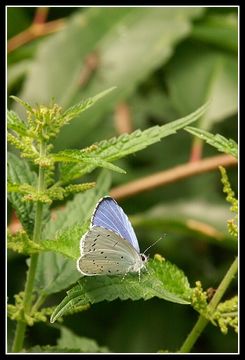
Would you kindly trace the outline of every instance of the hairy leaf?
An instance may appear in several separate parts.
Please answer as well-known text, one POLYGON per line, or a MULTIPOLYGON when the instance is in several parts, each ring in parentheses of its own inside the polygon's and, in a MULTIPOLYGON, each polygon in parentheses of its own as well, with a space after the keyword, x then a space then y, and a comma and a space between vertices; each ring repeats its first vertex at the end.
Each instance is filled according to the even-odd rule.
POLYGON ((8 109, 7 116, 7 126, 8 128, 13 130, 17 133, 25 136, 27 133, 27 128, 25 124, 14 111, 9 111, 8 109))
POLYGON ((78 115, 92 106, 100 99, 102 98, 116 88, 114 87, 112 87, 102 92, 91 98, 89 98, 67 109, 63 114, 63 117, 66 124, 68 122, 75 117, 79 116, 78 115))
POLYGON ((122 276, 105 276, 83 277, 76 286, 67 292, 67 295, 54 311, 51 317, 50 321, 55 322, 59 317, 64 315, 69 309, 83 304, 100 302, 105 300, 112 301, 118 298, 122 300, 130 299, 134 301, 141 299, 147 300, 153 297, 157 297, 165 300, 182 304, 190 304, 191 291, 192 292, 187 279, 182 271, 168 261, 149 260, 147 267, 149 272, 142 274, 140 282, 137 274, 128 274, 122 282, 122 276))
POLYGON ((202 129, 191 127, 190 128, 189 126, 185 128, 186 131, 198 137, 203 140, 204 140, 209 144, 216 148, 220 151, 231 155, 235 157, 236 158, 238 158, 238 146, 236 142, 234 140, 225 138, 225 137, 219 134, 215 135, 209 132, 202 129))
POLYGON ((27 349, 23 349, 22 352, 25 353, 64 353, 80 353, 79 348, 68 348, 57 346, 46 345, 44 346, 37 345, 27 349))
POLYGON ((99 346, 95 340, 84 337, 79 336, 74 333, 70 330, 69 329, 62 326, 61 328, 60 326, 61 334, 61 335, 57 342, 58 347, 71 348, 78 348, 79 352, 88 353, 102 353, 109 352, 108 348, 99 346))
MULTIPOLYGON (((112 164, 100 158, 89 154, 85 154, 79 150, 65 150, 50 156, 55 161, 57 161, 67 163, 77 163, 82 167, 89 165, 92 165, 94 168, 99 167, 105 168, 120 173, 125 173, 125 171, 119 167, 112 164)), ((62 170, 60 174, 63 174, 62 170)))
MULTIPOLYGON (((21 184, 26 183, 35 186, 37 180, 37 176, 30 168, 26 160, 21 159, 12 153, 8 153, 8 180, 12 183, 17 184, 21 184)), ((35 209, 35 205, 31 202, 22 202, 22 195, 18 193, 12 192, 8 194, 8 198, 16 212, 17 216, 21 223, 24 228, 30 237, 32 234, 34 225, 35 209)))
POLYGON ((40 294, 47 294, 45 295, 56 293, 62 290, 67 288, 78 280, 80 276, 77 270, 75 261, 70 260, 59 254, 52 252, 44 252, 39 255, 34 286, 36 291, 40 294))
POLYGON ((24 101, 20 98, 16 96, 11 95, 10 97, 25 108, 28 111, 32 113, 33 113, 33 108, 28 103, 24 101))
POLYGON ((78 258, 80 253, 79 250, 79 246, 80 240, 83 235, 88 229, 88 223, 83 224, 79 223, 80 224, 70 226, 63 230, 57 231, 54 240, 43 240, 42 243, 43 247, 47 250, 54 251, 74 260, 78 258))
MULTIPOLYGON (((204 114, 208 107, 209 103, 208 102, 194 112, 180 119, 174 121, 162 126, 155 126, 143 131, 137 130, 131 134, 124 134, 117 138, 113 138, 107 141, 103 141, 97 144, 94 150, 90 151, 90 155, 96 156, 100 159, 103 159, 109 162, 116 160, 143 149, 159 141, 165 137, 174 134, 178 130, 197 120, 198 118, 204 114)), ((86 166, 82 166, 79 164, 70 164, 62 165, 60 169, 61 171, 61 181, 65 183, 71 180, 79 177, 94 170, 95 166, 93 163, 86 166)))

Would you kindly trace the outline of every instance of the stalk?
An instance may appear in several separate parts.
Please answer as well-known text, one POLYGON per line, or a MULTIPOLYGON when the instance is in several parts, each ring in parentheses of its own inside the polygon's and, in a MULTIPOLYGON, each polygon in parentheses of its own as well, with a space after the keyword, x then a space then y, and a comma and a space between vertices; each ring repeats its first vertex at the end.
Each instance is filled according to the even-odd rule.
MULTIPOLYGON (((38 254, 32 254, 30 258, 30 264, 29 268, 27 272, 27 276, 24 293, 23 306, 23 316, 30 313, 32 302, 32 295, 35 276, 38 259, 38 254)), ((22 350, 26 328, 27 323, 18 319, 16 328, 15 335, 12 348, 12 352, 18 352, 22 350)), ((37 202, 33 235, 33 241, 38 243, 41 239, 42 217, 43 207, 43 203, 37 202)), ((42 192, 45 188, 44 175, 44 169, 39 166, 39 172, 37 188, 38 192, 42 192)), ((46 153, 46 144, 42 143, 40 147, 40 156, 44 156, 46 153)))
MULTIPOLYGON (((238 258, 236 257, 225 276, 221 282, 216 292, 209 305, 208 304, 208 309, 211 313, 214 311, 230 283, 237 272, 238 266, 238 258)), ((197 322, 179 350, 180 353, 186 353, 190 352, 190 351, 200 335, 208 323, 210 321, 204 317, 205 316, 200 315, 197 322)))

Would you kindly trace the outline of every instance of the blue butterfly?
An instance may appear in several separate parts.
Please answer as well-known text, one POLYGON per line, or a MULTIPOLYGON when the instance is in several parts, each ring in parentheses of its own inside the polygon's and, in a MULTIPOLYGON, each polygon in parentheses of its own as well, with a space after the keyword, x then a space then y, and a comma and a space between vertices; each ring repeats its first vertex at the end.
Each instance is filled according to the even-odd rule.
POLYGON ((138 272, 140 276, 140 270, 144 268, 147 261, 147 256, 140 253, 139 244, 132 226, 128 218, 122 209, 115 200, 108 196, 104 196, 98 203, 95 209, 92 217, 89 231, 80 239, 80 248, 81 256, 77 261, 77 269, 84 275, 90 276, 97 275, 113 275, 126 274, 129 272, 138 272))

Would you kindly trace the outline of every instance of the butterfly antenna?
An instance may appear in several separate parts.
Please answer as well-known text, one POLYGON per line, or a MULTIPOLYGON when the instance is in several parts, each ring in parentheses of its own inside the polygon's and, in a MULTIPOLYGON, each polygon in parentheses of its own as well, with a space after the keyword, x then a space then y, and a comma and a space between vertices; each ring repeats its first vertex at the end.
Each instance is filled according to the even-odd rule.
POLYGON ((163 236, 162 236, 152 244, 148 247, 146 248, 143 254, 144 254, 153 246, 160 241, 163 237, 167 235, 168 234, 163 234, 163 236))

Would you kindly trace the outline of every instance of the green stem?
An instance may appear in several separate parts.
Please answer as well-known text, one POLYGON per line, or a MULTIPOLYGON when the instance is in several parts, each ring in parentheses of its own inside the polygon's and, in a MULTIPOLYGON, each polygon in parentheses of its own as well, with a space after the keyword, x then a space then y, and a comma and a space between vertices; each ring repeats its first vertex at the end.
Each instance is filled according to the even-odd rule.
POLYGON ((46 293, 42 293, 38 298, 34 305, 33 306, 31 310, 31 313, 35 313, 37 310, 38 312, 38 310, 42 304, 43 304, 47 297, 47 294, 46 293))
MULTIPOLYGON (((35 276, 38 259, 38 254, 32 254, 30 260, 30 265, 27 273, 27 277, 25 286, 23 304, 23 316, 30 313, 32 302, 32 294, 35 276)), ((26 329, 26 322, 19 320, 16 328, 14 342, 13 340, 12 352, 19 352, 23 347, 24 338, 26 329)), ((35 218, 35 222, 33 234, 33 241, 38 242, 40 241, 41 237, 42 222, 42 218, 43 204, 39 202, 37 204, 35 218)), ((39 166, 39 173, 37 189, 39 193, 45 189, 44 174, 44 169, 39 166)), ((40 156, 44 156, 46 153, 46 145, 41 143, 40 152, 40 156)))
MULTIPOLYGON (((210 314, 214 311, 222 297, 229 285, 236 273, 238 268, 238 258, 236 257, 225 276, 221 282, 215 294, 207 308, 208 312, 210 312, 210 314)), ((179 351, 181 353, 186 353, 190 352, 191 349, 206 326, 208 324, 209 320, 204 317, 205 316, 200 315, 199 318, 194 327, 184 342, 179 351)))

